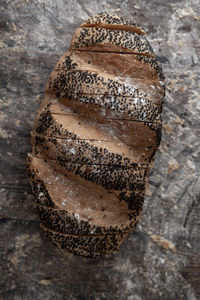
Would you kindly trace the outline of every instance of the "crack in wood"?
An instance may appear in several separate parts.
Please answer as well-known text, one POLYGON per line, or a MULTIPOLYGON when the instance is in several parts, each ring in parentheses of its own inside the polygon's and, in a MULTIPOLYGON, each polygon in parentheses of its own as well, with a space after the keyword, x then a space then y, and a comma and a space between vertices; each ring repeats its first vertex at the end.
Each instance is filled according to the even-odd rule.
POLYGON ((189 218, 196 204, 196 200, 199 202, 200 202, 200 195, 197 196, 197 199, 194 199, 195 198, 190 195, 190 194, 188 195, 192 198, 192 202, 188 209, 187 214, 186 214, 184 222, 183 227, 186 228, 188 221, 189 218))

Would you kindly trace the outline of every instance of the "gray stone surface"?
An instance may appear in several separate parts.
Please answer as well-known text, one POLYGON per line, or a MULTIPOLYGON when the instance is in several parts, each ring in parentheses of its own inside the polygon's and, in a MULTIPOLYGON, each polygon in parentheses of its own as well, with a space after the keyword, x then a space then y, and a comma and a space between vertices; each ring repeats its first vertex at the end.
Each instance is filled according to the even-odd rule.
POLYGON ((129 300, 186 299, 191 300, 200 299, 200 178, 200 104, 199 81, 200 73, 199 61, 200 53, 200 4, 198 0, 169 1, 159 0, 145 1, 127 0, 94 1, 72 0, 67 1, 55 0, 0 0, 0 112, 0 233, 0 300, 61 299, 71 300, 116 299, 129 300), (146 196, 143 214, 136 231, 126 240, 117 254, 108 258, 88 259, 62 253, 45 239, 39 227, 39 219, 25 171, 25 154, 30 151, 30 133, 36 111, 43 96, 45 83, 49 74, 60 56, 68 48, 72 33, 79 24, 90 15, 103 11, 125 16, 137 22, 148 30, 148 36, 163 65, 166 81, 166 95, 163 116, 164 125, 162 142, 149 178, 149 189, 146 196))

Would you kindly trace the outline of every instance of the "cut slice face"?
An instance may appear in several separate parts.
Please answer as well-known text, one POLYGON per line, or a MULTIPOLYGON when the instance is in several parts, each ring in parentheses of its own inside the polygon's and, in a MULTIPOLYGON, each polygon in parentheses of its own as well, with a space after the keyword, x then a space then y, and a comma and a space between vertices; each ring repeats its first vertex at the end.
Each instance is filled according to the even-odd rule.
POLYGON ((44 136, 55 139, 60 138, 79 140, 90 140, 90 146, 94 145, 97 149, 93 151, 99 152, 101 156, 105 153, 104 149, 111 155, 118 155, 123 157, 131 163, 148 163, 159 141, 161 128, 159 124, 136 122, 125 120, 121 120, 105 119, 91 111, 91 117, 89 113, 84 116, 80 117, 80 114, 75 113, 72 111, 67 114, 55 114, 50 111, 48 107, 44 107, 37 116, 35 122, 35 136, 44 136))

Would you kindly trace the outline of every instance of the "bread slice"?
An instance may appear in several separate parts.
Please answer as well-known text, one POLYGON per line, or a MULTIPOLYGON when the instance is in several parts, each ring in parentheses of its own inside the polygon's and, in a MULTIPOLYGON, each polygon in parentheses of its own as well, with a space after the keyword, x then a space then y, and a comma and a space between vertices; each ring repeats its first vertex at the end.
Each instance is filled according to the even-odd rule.
POLYGON ((42 224, 41 223, 41 227, 47 237, 54 245, 67 252, 72 253, 75 255, 79 255, 87 257, 107 256, 111 253, 115 253, 119 248, 123 241, 127 238, 128 234, 126 233, 115 234, 99 235, 74 235, 62 234, 58 232, 50 230, 50 229, 42 224))
MULTIPOLYGON (((55 137, 39 135, 38 136, 36 132, 32 132, 31 136, 32 146, 32 154, 39 157, 44 157, 44 153, 50 158, 54 160, 59 160, 64 162, 82 164, 95 165, 93 164, 103 165, 107 165, 121 167, 143 168, 148 168, 149 165, 144 163, 142 164, 138 164, 135 157, 123 143, 116 144, 111 141, 88 139, 57 138, 55 137)), ((152 155, 149 148, 149 155, 152 155)))
POLYGON ((142 35, 146 33, 144 29, 142 27, 135 23, 129 20, 126 20, 125 18, 114 15, 112 15, 105 13, 100 13, 91 17, 85 21, 79 26, 82 27, 94 27, 111 29, 115 29, 117 30, 134 32, 138 34, 142 34, 142 35))
POLYGON ((135 98, 141 98, 150 100, 156 103, 160 103, 160 101, 163 96, 163 89, 159 82, 155 81, 151 81, 140 79, 136 79, 129 77, 126 78, 127 81, 120 81, 118 77, 111 76, 111 75, 94 72, 86 70, 77 70, 69 71, 65 72, 64 70, 59 70, 53 71, 47 83, 46 91, 55 93, 56 97, 67 98, 72 94, 78 94, 103 95, 107 94, 111 96, 123 96, 135 98), (148 90, 150 92, 147 94, 148 90))
MULTIPOLYGON (((132 232, 135 228, 135 222, 132 220, 127 222, 128 215, 128 211, 119 210, 114 213, 114 211, 104 211, 105 208, 103 207, 103 211, 99 210, 95 210, 87 211, 77 209, 75 214, 73 210, 69 210, 47 207, 37 205, 40 213, 40 217, 43 223, 50 229, 55 230, 61 233, 85 235, 102 235, 109 234, 128 233, 132 232), (112 226, 109 224, 112 223, 112 226)), ((90 210, 90 208, 87 209, 90 210)))
MULTIPOLYGON (((102 210, 103 207, 105 207, 105 203, 101 203, 105 201, 108 208, 112 203, 117 201, 119 207, 124 206, 123 212, 127 206, 127 202, 123 199, 119 200, 118 194, 115 190, 111 189, 105 189, 95 182, 82 177, 67 170, 66 164, 59 165, 56 161, 54 161, 47 159, 42 159, 29 154, 27 161, 27 174, 31 182, 32 186, 34 186, 33 190, 37 203, 42 206, 54 207, 58 206, 62 209, 66 208, 65 207, 66 201, 62 200, 57 202, 57 197, 61 198, 58 192, 61 188, 62 193, 66 192, 66 197, 61 197, 64 199, 69 196, 73 194, 75 198, 80 198, 78 202, 74 201, 67 202, 68 208, 69 211, 69 204, 71 205, 70 209, 77 207, 77 203, 82 202, 83 195, 85 195, 83 203, 89 204, 89 208, 92 204, 94 209, 98 208, 100 203, 100 208, 97 210, 102 210), (95 197, 98 201, 92 201, 95 197), (51 198, 49 195, 48 188, 50 192, 51 198), (90 194, 87 197, 87 192, 90 194)), ((137 201, 133 201, 133 207, 135 204, 135 210, 137 210, 137 201)), ((141 182, 137 181, 138 189, 141 182)), ((129 213, 132 214, 131 210, 129 213)), ((136 194, 136 188, 135 191, 136 194)))
POLYGON ((67 114, 61 114, 51 113, 49 106, 45 106, 36 117, 35 124, 35 135, 41 136, 45 135, 50 138, 54 138, 55 144, 57 138, 79 140, 90 140, 90 146, 94 146, 93 150, 95 151, 97 155, 105 155, 105 148, 110 159, 112 157, 118 159, 122 157, 131 163, 148 163, 152 158, 156 148, 160 141, 161 131, 161 125, 151 123, 135 122, 123 120, 116 120, 113 123, 113 119, 104 119, 100 120, 97 116, 96 121, 92 120, 95 117, 93 113, 90 119, 90 114, 86 115, 87 119, 72 111, 67 114), (129 135, 131 131, 133 135, 129 135), (102 149, 98 151, 98 147, 102 149))
POLYGON ((72 37, 70 45, 70 50, 77 50, 109 52, 127 53, 131 53, 144 55, 148 56, 155 57, 153 50, 146 38, 142 35, 138 35, 137 33, 128 31, 120 30, 115 30, 104 28, 97 27, 87 28, 83 28, 79 27, 81 28, 76 29, 72 37))
POLYGON ((161 115, 162 107, 161 105, 152 103, 153 102, 149 100, 144 98, 135 98, 120 96, 104 95, 74 94, 76 93, 70 94, 70 97, 58 100, 56 96, 51 93, 46 93, 46 94, 38 112, 39 115, 42 110, 44 114, 45 110, 55 114, 63 114, 67 115, 73 113, 78 114, 82 117, 87 117, 87 119, 96 119, 98 124, 106 123, 109 119, 116 120, 127 120, 139 122, 143 122, 144 124, 151 123, 161 124, 161 115))
MULTIPOLYGON (((101 186, 107 191, 115 193, 120 201, 124 201, 128 204, 128 209, 133 210, 138 210, 143 203, 144 197, 144 191, 148 175, 148 169, 136 169, 128 167, 121 167, 109 165, 97 165, 99 164, 92 165, 84 164, 80 164, 65 162, 58 160, 56 161, 48 159, 47 163, 53 167, 55 171, 60 172, 60 173, 73 178, 83 180, 84 184, 96 184, 96 187, 101 186)), ((40 172, 41 163, 46 161, 46 159, 36 158, 38 161, 38 167, 37 172, 30 173, 30 177, 40 172)), ((27 162, 29 170, 31 164, 27 162)), ((45 180, 44 182, 48 184, 45 180)))
POLYGON ((131 81, 131 78, 143 79, 152 81, 155 80, 161 80, 161 72, 158 70, 161 69, 160 65, 156 59, 152 57, 141 55, 128 54, 105 52, 82 51, 76 50, 68 50, 60 59, 56 65, 55 70, 63 69, 66 71, 77 70, 79 69, 91 71, 104 74, 106 73, 118 78, 122 81, 131 81))

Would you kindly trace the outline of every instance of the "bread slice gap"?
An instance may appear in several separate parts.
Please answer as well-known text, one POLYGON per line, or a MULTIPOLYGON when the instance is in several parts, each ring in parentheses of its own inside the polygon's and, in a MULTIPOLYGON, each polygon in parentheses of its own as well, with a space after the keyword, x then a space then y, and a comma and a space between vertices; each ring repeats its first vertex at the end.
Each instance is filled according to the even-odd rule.
POLYGON ((146 34, 141 28, 134 26, 125 25, 121 24, 112 24, 100 23, 86 24, 86 23, 79 26, 82 28, 93 28, 91 27, 99 28, 103 28, 113 30, 126 31, 135 33, 144 35, 145 34, 146 34))
POLYGON ((74 51, 87 52, 94 53, 94 55, 99 53, 108 54, 113 54, 128 55, 139 57, 142 59, 140 60, 148 59, 148 58, 152 59, 156 59, 156 56, 152 54, 145 53, 133 51, 128 51, 122 47, 117 47, 117 46, 113 48, 113 51, 109 50, 110 45, 108 44, 104 44, 103 46, 99 45, 94 48, 92 46, 88 46, 88 48, 78 49, 74 48, 70 48, 70 49, 73 53, 74 51))

